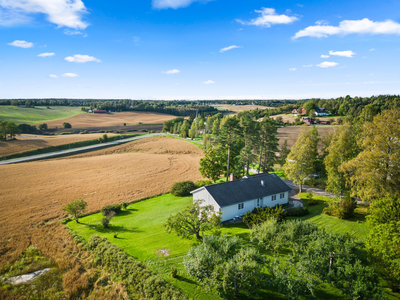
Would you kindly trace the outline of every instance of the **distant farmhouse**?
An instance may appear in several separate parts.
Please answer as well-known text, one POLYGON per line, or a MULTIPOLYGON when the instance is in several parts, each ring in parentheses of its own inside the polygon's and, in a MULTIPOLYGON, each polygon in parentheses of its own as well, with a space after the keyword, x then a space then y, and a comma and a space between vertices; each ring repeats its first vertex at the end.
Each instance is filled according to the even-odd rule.
POLYGON ((331 115, 324 109, 326 108, 322 108, 316 107, 315 110, 315 115, 318 116, 327 116, 331 115))
POLYGON ((305 124, 310 125, 316 124, 323 125, 330 125, 330 121, 325 120, 321 120, 317 121, 315 119, 311 118, 304 118, 302 119, 305 124))
POLYGON ((105 114, 108 112, 105 110, 94 110, 93 112, 96 113, 105 114))
POLYGON ((204 200, 202 203, 203 206, 212 205, 215 212, 221 212, 222 222, 241 216, 257 207, 272 206, 287 204, 289 200, 289 194, 292 189, 279 177, 275 174, 262 173, 257 175, 252 175, 239 180, 212 185, 204 186, 191 192, 193 196, 193 200, 204 200))

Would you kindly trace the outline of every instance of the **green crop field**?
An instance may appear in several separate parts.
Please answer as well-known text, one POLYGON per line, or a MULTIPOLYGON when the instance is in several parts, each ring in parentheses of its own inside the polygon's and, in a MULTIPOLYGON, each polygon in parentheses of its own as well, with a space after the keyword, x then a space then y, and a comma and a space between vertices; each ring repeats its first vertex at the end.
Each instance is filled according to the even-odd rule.
MULTIPOLYGON (((199 243, 194 239, 190 240, 182 239, 174 233, 167 234, 163 225, 168 216, 181 210, 192 202, 192 197, 176 197, 168 194, 130 204, 127 210, 123 211, 112 219, 108 229, 104 229, 100 222, 103 217, 100 213, 92 214, 81 218, 79 224, 74 221, 67 222, 67 226, 87 241, 92 234, 97 234, 122 248, 125 252, 144 264, 150 269, 161 276, 167 281, 181 290, 190 299, 197 299, 212 300, 221 298, 212 292, 208 292, 187 275, 183 265, 183 260, 190 247, 199 243), (175 279, 170 276, 171 265, 177 267, 179 276, 175 279), (113 237, 118 232, 117 238, 113 237)), ((319 204, 314 206, 308 206, 310 214, 301 218, 314 222, 330 231, 337 232, 349 232, 364 240, 368 232, 365 221, 362 208, 358 209, 358 213, 354 219, 346 220, 340 220, 330 216, 322 215, 322 209, 333 199, 315 196, 319 200, 319 204)), ((230 224, 222 226, 221 234, 230 236, 235 235, 240 237, 245 244, 258 248, 256 244, 249 242, 249 230, 245 224, 230 224)), ((317 288, 317 299, 344 299, 337 290, 326 284, 322 284, 317 288)), ((264 299, 286 299, 274 289, 262 290, 260 297, 264 299)), ((395 295, 385 294, 391 299, 400 299, 395 295)), ((267 256, 271 254, 260 249, 261 253, 267 256)), ((299 194, 303 199, 305 194, 299 194)), ((239 297, 235 299, 247 299, 239 297)))
POLYGON ((18 124, 23 123, 29 124, 42 123, 53 120, 62 119, 72 117, 79 114, 84 113, 80 107, 58 106, 51 106, 48 108, 44 106, 38 106, 34 108, 23 108, 15 106, 0 106, 0 121, 10 121, 14 122, 18 124))

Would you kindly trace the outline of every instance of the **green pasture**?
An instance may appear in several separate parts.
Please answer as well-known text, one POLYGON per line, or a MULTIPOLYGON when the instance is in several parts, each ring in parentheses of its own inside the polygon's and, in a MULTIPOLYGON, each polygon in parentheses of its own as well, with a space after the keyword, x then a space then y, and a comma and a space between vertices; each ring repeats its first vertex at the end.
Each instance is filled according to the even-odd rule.
POLYGON ((0 121, 11 121, 17 123, 17 124, 22 123, 28 124, 43 123, 54 120, 68 118, 85 112, 81 111, 81 107, 57 106, 49 106, 49 109, 45 106, 37 106, 34 108, 23 108, 16 106, 0 106, 0 121))
MULTIPOLYGON (((104 229, 100 222, 103 217, 100 213, 92 214, 81 218, 79 224, 74 221, 67 222, 67 226, 87 241, 92 234, 97 234, 122 248, 125 252, 144 264, 154 272, 159 274, 166 280, 182 291, 190 299, 197 299, 212 300, 221 298, 212 292, 208 292, 196 283, 194 279, 189 277, 183 266, 183 260, 190 247, 199 243, 194 239, 190 240, 182 239, 174 233, 167 234, 163 225, 168 216, 181 210, 192 202, 192 197, 176 197, 169 194, 163 195, 130 204, 127 209, 113 218, 109 229, 104 229), (174 279, 170 275, 171 266, 176 266, 178 270, 178 277, 174 279)), ((365 221, 363 208, 358 208, 356 218, 348 220, 342 220, 322 214, 322 210, 333 199, 315 196, 319 200, 319 204, 314 206, 308 206, 310 214, 300 218, 314 222, 330 231, 343 233, 348 232, 364 240, 368 232, 365 221)), ((249 230, 245 224, 229 224, 221 227, 221 234, 239 236, 245 244, 254 247, 258 246, 249 241, 249 230)), ((339 291, 323 283, 317 290, 317 299, 344 299, 339 291)), ((286 299, 283 295, 272 289, 261 291, 260 299, 286 299)), ((260 249, 261 253, 268 257, 269 253, 260 249)), ((300 194, 300 198, 305 198, 306 194, 300 194)), ((400 299, 388 295, 392 299, 400 299)), ((240 297, 236 299, 246 299, 240 297)))

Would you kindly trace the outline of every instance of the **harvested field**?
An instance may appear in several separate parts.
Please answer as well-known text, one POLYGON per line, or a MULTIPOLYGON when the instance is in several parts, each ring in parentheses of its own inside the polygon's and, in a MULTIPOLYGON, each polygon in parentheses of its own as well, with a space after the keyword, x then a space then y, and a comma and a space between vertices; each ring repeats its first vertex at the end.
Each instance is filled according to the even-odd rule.
POLYGON ((56 128, 54 127, 62 128, 64 122, 70 123, 73 128, 100 127, 119 126, 123 126, 124 122, 128 125, 135 125, 140 123, 147 124, 161 124, 165 121, 176 118, 176 116, 165 114, 153 112, 143 112, 134 111, 130 112, 121 112, 105 114, 84 113, 79 115, 64 119, 56 120, 47 122, 48 128, 56 128))
MULTIPOLYGON (((300 133, 301 126, 288 126, 290 127, 286 127, 278 128, 278 133, 277 137, 279 140, 279 148, 283 144, 285 140, 287 140, 288 148, 290 148, 294 145, 297 140, 300 133)), ((332 126, 317 126, 317 127, 319 134, 319 138, 321 139, 331 132, 336 127, 332 126)), ((318 148, 322 147, 321 141, 318 148)))
MULTIPOLYGON (((4 142, 0 142, 0 157, 14 154, 43 148, 53 146, 57 146, 77 142, 89 140, 97 139, 103 135, 103 133, 96 133, 94 134, 86 134, 64 135, 49 136, 41 135, 22 134, 21 136, 17 136, 15 140, 4 142)), ((111 133, 107 133, 110 138, 116 134, 111 133)))
POLYGON ((257 105, 231 105, 227 104, 225 105, 214 105, 212 106, 222 111, 226 110, 231 111, 235 114, 244 111, 255 110, 258 108, 259 110, 263 110, 268 109, 273 107, 269 107, 257 105))
POLYGON ((0 238, 0 266, 17 258, 20 253, 26 249, 29 244, 33 244, 45 253, 53 257, 64 252, 64 246, 72 240, 59 222, 66 214, 61 210, 66 204, 78 198, 83 198, 88 204, 88 212, 98 211, 103 205, 115 203, 129 202, 167 192, 175 181, 190 180, 196 181, 202 179, 198 170, 199 166, 199 160, 203 155, 203 151, 191 143, 166 137, 155 137, 130 143, 112 148, 110 154, 107 149, 66 158, 0 166, 0 172, 2 176, 0 183, 0 198, 2 204, 0 208, 0 227, 2 231, 0 238))

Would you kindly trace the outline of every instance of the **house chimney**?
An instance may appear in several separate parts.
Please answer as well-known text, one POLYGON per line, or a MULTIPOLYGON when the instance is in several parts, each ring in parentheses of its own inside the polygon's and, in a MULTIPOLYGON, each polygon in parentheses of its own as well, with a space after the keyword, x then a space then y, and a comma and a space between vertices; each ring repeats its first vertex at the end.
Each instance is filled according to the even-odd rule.
POLYGON ((230 176, 230 181, 234 181, 234 173, 231 173, 230 176))
POLYGON ((264 186, 265 186, 264 180, 261 180, 261 185, 264 186))

